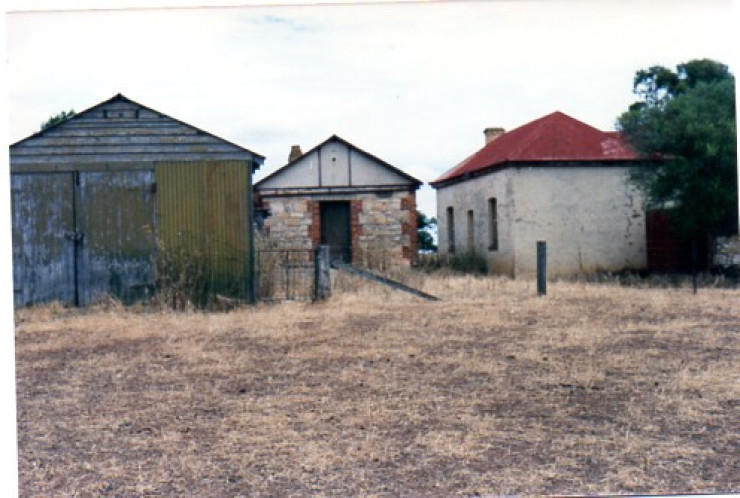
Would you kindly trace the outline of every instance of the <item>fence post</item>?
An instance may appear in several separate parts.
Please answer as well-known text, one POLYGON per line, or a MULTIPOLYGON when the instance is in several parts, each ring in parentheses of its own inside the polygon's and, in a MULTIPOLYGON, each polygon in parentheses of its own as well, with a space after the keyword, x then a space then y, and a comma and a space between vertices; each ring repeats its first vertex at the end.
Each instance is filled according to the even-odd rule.
POLYGON ((538 295, 542 296, 546 295, 546 262, 547 258, 546 243, 545 241, 537 241, 536 245, 537 249, 537 287, 538 295))
POLYGON ((696 237, 693 237, 691 245, 691 254, 692 276, 692 281, 693 293, 695 294, 697 293, 698 281, 697 275, 698 271, 698 255, 697 242, 696 237))
POLYGON ((315 262, 314 266, 315 270, 314 287, 314 300, 318 301, 327 299, 331 293, 330 253, 330 247, 323 245, 318 247, 317 248, 315 254, 315 262))

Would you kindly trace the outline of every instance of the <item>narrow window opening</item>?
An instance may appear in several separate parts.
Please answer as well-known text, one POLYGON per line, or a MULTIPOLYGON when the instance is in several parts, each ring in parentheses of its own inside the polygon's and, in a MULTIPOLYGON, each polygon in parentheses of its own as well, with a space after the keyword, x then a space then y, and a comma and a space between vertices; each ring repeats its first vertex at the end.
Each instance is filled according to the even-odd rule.
POLYGON ((473 252, 475 248, 474 247, 475 242, 474 225, 474 214, 473 210, 467 210, 467 248, 469 252, 473 252))
POLYGON ((497 198, 490 198, 488 201, 489 241, 489 250, 494 251, 498 251, 498 233, 497 198))
POLYGON ((447 220, 447 227, 448 249, 448 253, 455 253, 455 238, 454 215, 454 211, 453 207, 448 207, 446 211, 447 220))

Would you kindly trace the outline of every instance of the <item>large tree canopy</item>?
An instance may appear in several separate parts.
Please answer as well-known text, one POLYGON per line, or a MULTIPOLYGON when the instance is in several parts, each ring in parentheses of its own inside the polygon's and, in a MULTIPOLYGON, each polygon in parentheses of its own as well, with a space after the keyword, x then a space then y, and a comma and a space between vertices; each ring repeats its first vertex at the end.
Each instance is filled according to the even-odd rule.
POLYGON ((734 233, 737 229, 737 171, 735 93, 735 80, 726 65, 704 58, 678 65, 675 72, 659 65, 636 73, 633 89, 639 100, 618 118, 618 128, 638 152, 657 160, 653 166, 637 168, 632 172, 631 179, 645 194, 650 206, 670 208, 677 229, 685 235, 692 237, 714 236, 734 233))

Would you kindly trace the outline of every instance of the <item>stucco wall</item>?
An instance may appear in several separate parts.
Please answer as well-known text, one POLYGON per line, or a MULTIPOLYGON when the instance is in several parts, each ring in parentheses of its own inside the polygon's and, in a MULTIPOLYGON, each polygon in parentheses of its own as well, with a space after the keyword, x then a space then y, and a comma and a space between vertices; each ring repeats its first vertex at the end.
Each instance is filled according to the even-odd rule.
POLYGON ((519 168, 513 188, 517 194, 517 211, 514 223, 518 248, 515 275, 535 274, 536 270, 536 240, 546 240, 548 248, 548 275, 552 276, 645 268, 647 264, 645 217, 640 193, 627 183, 627 167, 569 167, 547 168, 519 168))
POLYGON ((454 253, 459 254, 472 251, 484 257, 488 261, 489 272, 499 274, 514 276, 515 258, 515 235, 512 229, 512 222, 515 217, 515 207, 513 191, 514 185, 514 170, 503 170, 494 175, 486 175, 472 180, 437 189, 438 248, 440 252, 446 254, 451 252, 447 208, 453 207, 454 225, 454 253), (498 246, 496 250, 489 249, 488 201, 494 197, 497 201, 498 221, 497 225, 498 237, 498 246), (468 236, 468 210, 473 210, 473 228, 474 232, 473 247, 470 246, 468 236))
POLYGON ((265 220, 265 236, 280 247, 288 248, 311 249, 318 246, 320 239, 320 226, 319 206, 321 201, 351 201, 351 230, 353 263, 368 268, 382 269, 400 266, 408 266, 414 261, 417 249, 415 192, 397 191, 382 194, 366 193, 335 195, 289 196, 271 196, 263 200, 271 215, 265 220))
POLYGON ((448 252, 447 207, 453 206, 455 214, 455 248, 459 254, 469 247, 467 234, 468 210, 473 210, 475 237, 474 243, 475 251, 487 259, 490 272, 515 276, 524 276, 536 273, 536 241, 545 240, 548 245, 548 276, 568 275, 605 270, 637 269, 646 267, 645 219, 640 194, 627 184, 627 167, 549 167, 511 168, 438 189, 439 244, 442 252, 448 252), (498 250, 488 249, 488 198, 497 198, 498 224, 498 250))

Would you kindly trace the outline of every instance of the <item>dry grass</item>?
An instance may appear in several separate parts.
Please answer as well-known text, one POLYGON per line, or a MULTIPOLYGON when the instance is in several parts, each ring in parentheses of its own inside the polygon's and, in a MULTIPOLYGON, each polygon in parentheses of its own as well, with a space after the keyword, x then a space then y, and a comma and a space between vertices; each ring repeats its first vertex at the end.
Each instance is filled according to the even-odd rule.
POLYGON ((373 285, 343 284, 355 291, 337 293, 325 304, 286 303, 215 314, 142 313, 109 304, 83 313, 52 306, 17 313, 16 321, 21 495, 111 495, 282 496, 311 495, 438 496, 483 494, 644 493, 740 491, 740 295, 737 290, 706 289, 696 296, 686 289, 641 289, 581 283, 551 283, 547 298, 536 298, 534 283, 492 278, 411 278, 412 282, 444 300, 435 304, 373 285))

